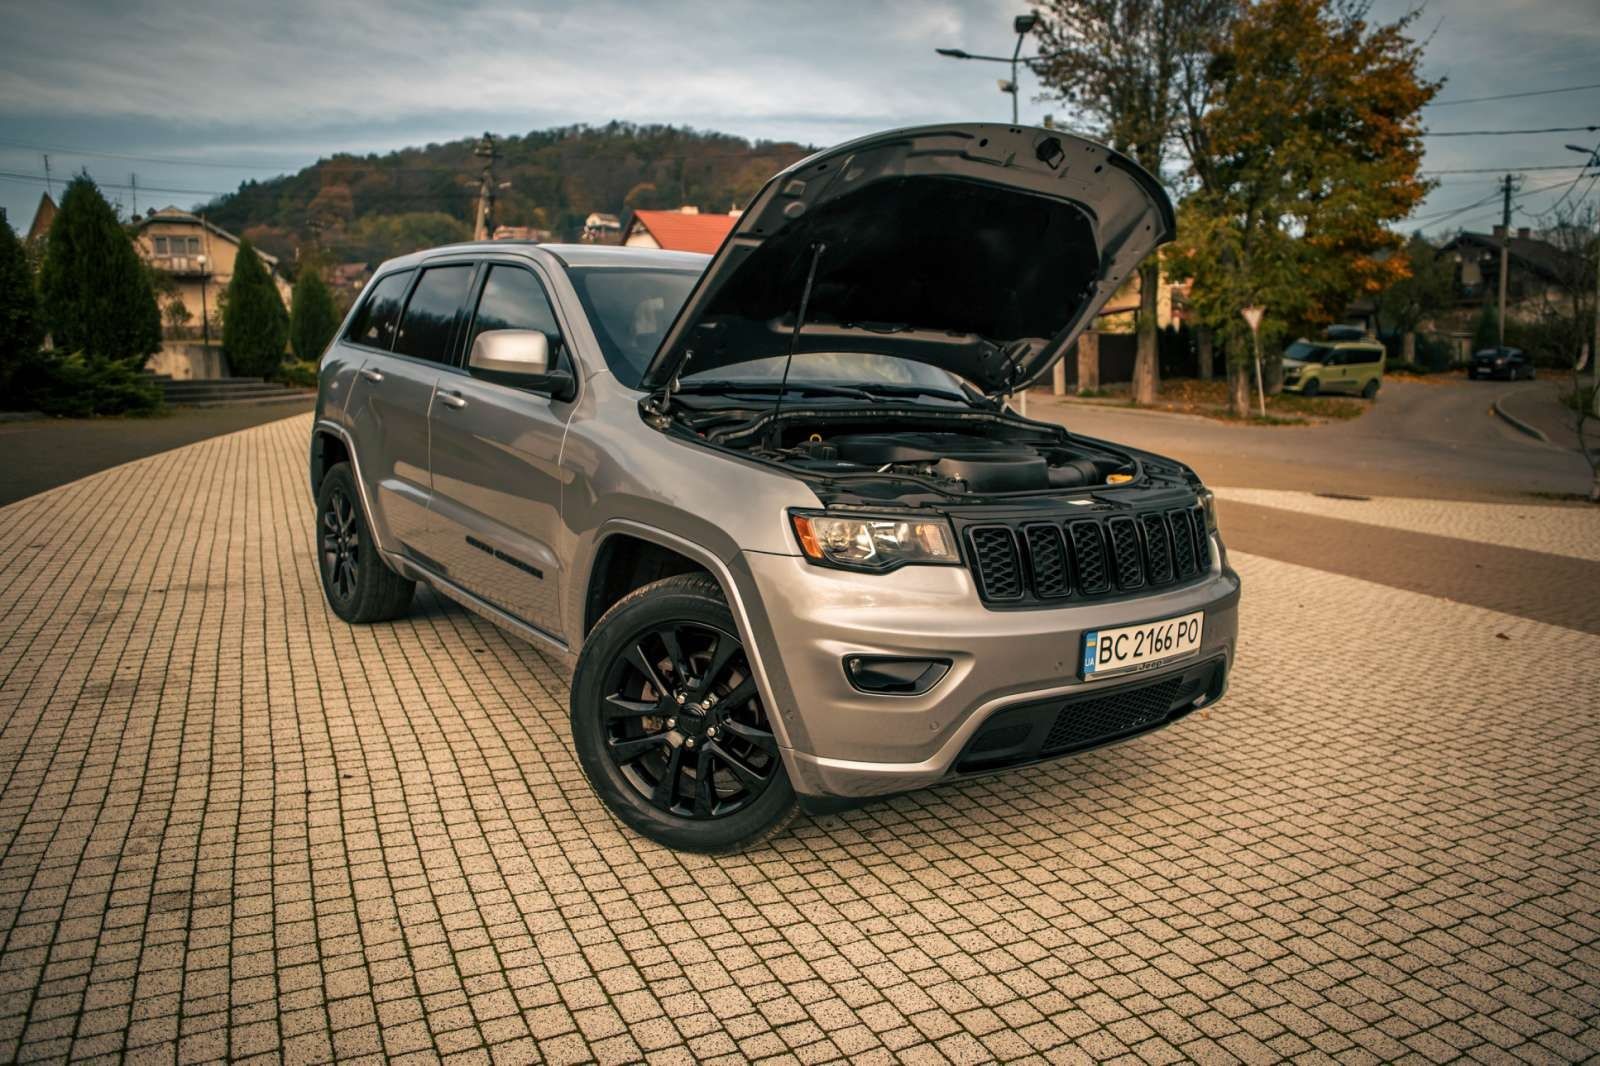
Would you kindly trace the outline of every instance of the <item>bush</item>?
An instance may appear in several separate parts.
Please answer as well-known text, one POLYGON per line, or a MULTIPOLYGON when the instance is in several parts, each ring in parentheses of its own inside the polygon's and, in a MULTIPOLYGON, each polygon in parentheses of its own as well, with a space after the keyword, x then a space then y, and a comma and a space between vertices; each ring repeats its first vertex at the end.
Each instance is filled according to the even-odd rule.
POLYGON ((223 349, 234 375, 272 377, 282 361, 288 339, 288 317, 270 273, 248 240, 241 240, 235 260, 233 276, 226 290, 223 305, 223 349))
POLYGON ((272 378, 292 388, 316 388, 319 380, 319 363, 296 360, 281 364, 272 378))
POLYGON ((28 407, 50 414, 72 417, 126 413, 153 413, 162 407, 162 391, 148 375, 124 361, 75 353, 63 356, 52 353, 42 353, 38 359, 27 364, 18 376, 17 391, 28 407))

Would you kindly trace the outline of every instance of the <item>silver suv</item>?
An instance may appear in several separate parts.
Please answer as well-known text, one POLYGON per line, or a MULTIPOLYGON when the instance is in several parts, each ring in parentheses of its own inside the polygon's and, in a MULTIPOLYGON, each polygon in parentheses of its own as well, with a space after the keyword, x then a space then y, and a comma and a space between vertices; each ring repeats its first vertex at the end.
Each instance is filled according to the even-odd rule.
POLYGON ((1183 464, 1019 416, 1006 399, 1047 372, 1128 274, 1175 230, 1171 203, 1148 173, 1102 146, 1052 130, 970 123, 881 133, 814 155, 772 178, 713 257, 639 249, 498 242, 445 247, 384 263, 323 359, 310 456, 321 574, 332 611, 353 623, 402 615, 418 580, 541 647, 579 654, 571 686, 572 744, 591 785, 622 822, 671 847, 718 853, 747 846, 779 830, 799 804, 815 811, 1076 752, 1158 728, 1222 696, 1234 649, 1239 582, 1217 536, 1210 495, 1183 464))

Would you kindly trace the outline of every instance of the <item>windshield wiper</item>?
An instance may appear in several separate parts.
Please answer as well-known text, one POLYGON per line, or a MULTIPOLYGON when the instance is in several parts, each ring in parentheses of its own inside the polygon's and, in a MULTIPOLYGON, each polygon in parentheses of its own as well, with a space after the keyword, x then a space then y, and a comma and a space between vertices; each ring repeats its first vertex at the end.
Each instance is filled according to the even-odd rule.
POLYGON ((876 394, 896 396, 925 396, 962 402, 968 402, 969 398, 962 394, 941 388, 891 383, 869 383, 859 386, 863 390, 876 394))

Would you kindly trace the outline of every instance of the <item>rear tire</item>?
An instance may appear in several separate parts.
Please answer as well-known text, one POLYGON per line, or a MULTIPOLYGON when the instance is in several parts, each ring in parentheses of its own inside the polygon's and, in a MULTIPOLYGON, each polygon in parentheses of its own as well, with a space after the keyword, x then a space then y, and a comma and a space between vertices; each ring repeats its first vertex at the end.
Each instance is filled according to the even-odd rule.
POLYGON ((642 835, 669 848, 721 855, 751 848, 781 831, 797 812, 796 799, 736 625, 717 583, 701 573, 668 577, 636 590, 609 609, 590 633, 582 649, 571 684, 571 716, 574 745, 582 768, 595 792, 616 817, 642 835))
POLYGON ((338 463, 325 474, 318 489, 316 512, 316 539, 318 566, 327 602, 336 615, 348 623, 361 624, 391 620, 405 614, 414 595, 415 583, 396 574, 382 558, 372 537, 349 464, 338 463))

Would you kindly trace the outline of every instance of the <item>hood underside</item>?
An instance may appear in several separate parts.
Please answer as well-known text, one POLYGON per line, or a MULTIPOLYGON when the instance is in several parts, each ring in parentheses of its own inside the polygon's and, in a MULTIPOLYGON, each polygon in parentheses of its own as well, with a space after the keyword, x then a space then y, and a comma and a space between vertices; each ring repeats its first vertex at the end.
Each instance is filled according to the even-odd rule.
POLYGON ((853 141, 803 160, 771 179, 747 208, 692 292, 641 381, 645 389, 661 388, 677 377, 794 352, 876 352, 941 367, 992 393, 1016 389, 1046 373, 1140 261, 1175 232, 1171 203, 1157 182, 1133 162, 1093 142, 1058 131, 989 124, 960 124, 888 132, 853 141), (798 339, 794 332, 808 273, 816 271, 798 339))

